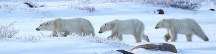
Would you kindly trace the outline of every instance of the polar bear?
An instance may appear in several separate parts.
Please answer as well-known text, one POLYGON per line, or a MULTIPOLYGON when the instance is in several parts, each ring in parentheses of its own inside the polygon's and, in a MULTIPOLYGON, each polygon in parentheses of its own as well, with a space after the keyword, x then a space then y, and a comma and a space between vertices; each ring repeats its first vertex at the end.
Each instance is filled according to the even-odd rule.
POLYGON ((137 19, 133 19, 123 20, 115 19, 115 20, 108 22, 101 26, 99 32, 97 33, 101 33, 100 34, 104 32, 109 31, 110 31, 111 29, 112 33, 109 37, 106 38, 109 38, 118 37, 118 40, 122 41, 123 37, 122 39, 122 34, 132 34, 134 37, 136 41, 137 42, 141 42, 141 39, 143 39, 148 42, 149 42, 149 40, 148 36, 144 34, 144 28, 145 30, 144 23, 143 22, 137 19))
POLYGON ((44 22, 45 23, 40 24, 40 26, 35 29, 38 31, 52 31, 52 35, 55 37, 57 37, 57 35, 59 32, 63 33, 61 32, 65 33, 61 35, 66 36, 70 34, 70 33, 74 33, 76 34, 85 36, 86 35, 90 35, 90 33, 93 37, 95 34, 94 29, 90 21, 86 19, 82 18, 78 18, 66 19, 57 18, 57 19, 52 20, 44 22))
POLYGON ((180 34, 184 34, 186 36, 186 40, 189 42, 193 41, 192 40, 192 35, 194 34, 198 36, 200 38, 205 41, 209 41, 208 37, 206 35, 200 26, 195 20, 188 18, 179 19, 175 19, 171 18, 172 19, 161 19, 157 24, 155 28, 156 29, 163 28, 167 29, 167 33, 165 34, 164 39, 167 43, 168 41, 171 37, 171 42, 175 42, 177 39, 177 35, 180 34))

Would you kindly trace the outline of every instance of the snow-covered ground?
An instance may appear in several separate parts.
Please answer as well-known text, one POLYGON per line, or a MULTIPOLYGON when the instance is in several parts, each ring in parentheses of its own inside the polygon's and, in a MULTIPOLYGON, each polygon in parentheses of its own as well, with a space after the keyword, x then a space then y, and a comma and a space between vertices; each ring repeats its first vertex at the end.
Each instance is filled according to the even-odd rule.
MULTIPOLYGON (((29 8, 24 4, 21 3, 24 1, 20 0, 15 1, 11 0, 6 2, 0 0, 0 5, 9 4, 11 8, 5 9, 5 7, 0 7, 0 25, 4 25, 13 22, 15 22, 13 26, 14 28, 19 30, 19 33, 15 35, 15 37, 10 39, 4 40, 0 40, 0 54, 96 54, 94 53, 103 54, 118 54, 112 51, 120 49, 130 50, 130 46, 131 47, 143 44, 152 43, 166 43, 163 39, 164 34, 166 33, 166 29, 156 29, 154 28, 156 24, 160 19, 165 18, 191 18, 197 21, 211 41, 205 42, 196 36, 193 36, 193 42, 186 42, 185 35, 178 35, 178 39, 177 42, 167 42, 175 45, 178 51, 178 54, 211 54, 216 52, 216 32, 215 34, 216 26, 216 11, 209 11, 209 8, 215 8, 215 6, 210 5, 202 7, 196 11, 192 11, 173 8, 155 7, 149 4, 141 4, 134 2, 111 3, 104 3, 82 4, 77 6, 81 6, 86 5, 91 7, 95 7, 95 12, 89 12, 86 10, 79 10, 70 6, 76 6, 78 2, 66 0, 47 0, 45 1, 41 0, 33 1, 39 5, 45 5, 45 7, 33 8, 29 8), (131 19, 138 19, 145 23, 145 34, 149 36, 151 42, 145 42, 144 40, 140 43, 136 43, 132 35, 123 35, 124 41, 120 42, 108 40, 109 44, 105 43, 97 43, 97 41, 92 41, 92 39, 87 37, 48 37, 51 35, 51 31, 36 31, 35 29, 43 22, 57 18, 65 18, 63 19, 71 18, 81 17, 85 18, 91 21, 95 30, 96 36, 101 38, 101 39, 105 38, 110 35, 111 32, 107 32, 102 34, 98 34, 100 26, 106 22, 116 19, 122 19, 120 20, 131 19), (153 14, 158 9, 163 9, 166 13, 163 15, 153 14), (119 45, 116 43, 125 44, 129 45, 119 45), (9 12, 8 9, 13 9, 9 12)), ((170 52, 155 51, 151 51, 141 49, 134 51, 130 51, 136 54, 174 54, 170 52)))

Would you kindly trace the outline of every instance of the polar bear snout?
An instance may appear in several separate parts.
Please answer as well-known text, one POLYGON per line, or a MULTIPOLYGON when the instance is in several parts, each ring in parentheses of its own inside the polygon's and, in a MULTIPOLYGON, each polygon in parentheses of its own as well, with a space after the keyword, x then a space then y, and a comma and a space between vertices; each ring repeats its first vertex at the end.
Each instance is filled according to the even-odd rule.
POLYGON ((35 29, 38 31, 40 31, 40 29, 38 28, 35 29))
POLYGON ((156 29, 160 28, 156 26, 155 29, 156 29))
POLYGON ((102 31, 102 29, 101 27, 98 33, 100 33, 101 35, 102 31))
POLYGON ((102 33, 102 31, 97 32, 100 33, 102 33))

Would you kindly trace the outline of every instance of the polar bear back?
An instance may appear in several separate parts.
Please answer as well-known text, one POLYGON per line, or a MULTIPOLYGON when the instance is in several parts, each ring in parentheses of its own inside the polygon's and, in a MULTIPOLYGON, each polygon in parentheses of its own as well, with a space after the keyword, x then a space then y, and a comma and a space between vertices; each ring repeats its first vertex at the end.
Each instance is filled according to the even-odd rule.
POLYGON ((182 34, 193 34, 193 31, 196 30, 201 30, 202 32, 202 29, 201 28, 195 20, 188 18, 185 18, 181 19, 169 19, 170 23, 170 29, 175 29, 177 33, 182 34))
POLYGON ((87 34, 90 35, 88 34, 92 34, 94 36, 95 35, 93 26, 92 25, 90 21, 86 19, 82 18, 74 18, 70 19, 57 19, 55 20, 56 28, 57 29, 59 29, 56 31, 63 32, 73 32, 81 34, 82 33, 86 33, 83 35, 87 34))
POLYGON ((74 18, 72 19, 62 19, 58 20, 61 22, 58 22, 59 24, 56 23, 56 27, 60 27, 61 28, 57 28, 55 29, 59 29, 59 31, 63 32, 67 32, 65 31, 70 32, 81 32, 80 27, 78 21, 79 23, 80 18, 74 18))
POLYGON ((129 19, 127 20, 118 20, 118 22, 115 26, 116 29, 119 29, 120 33, 125 34, 130 34, 133 33, 131 34, 138 32, 143 32, 144 30, 144 23, 139 20, 135 19, 129 19))

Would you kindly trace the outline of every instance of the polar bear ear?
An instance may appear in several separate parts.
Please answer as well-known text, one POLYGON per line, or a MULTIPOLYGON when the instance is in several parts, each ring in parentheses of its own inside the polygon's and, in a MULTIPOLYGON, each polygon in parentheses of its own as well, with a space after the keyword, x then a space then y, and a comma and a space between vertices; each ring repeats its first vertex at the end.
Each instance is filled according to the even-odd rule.
POLYGON ((107 25, 105 22, 105 27, 107 25))
POLYGON ((47 25, 49 25, 48 21, 46 24, 47 25))
POLYGON ((166 19, 161 19, 164 21, 166 21, 166 19))

